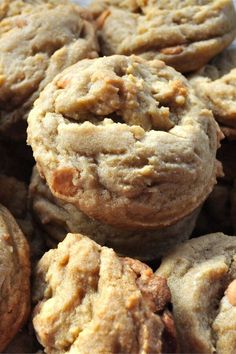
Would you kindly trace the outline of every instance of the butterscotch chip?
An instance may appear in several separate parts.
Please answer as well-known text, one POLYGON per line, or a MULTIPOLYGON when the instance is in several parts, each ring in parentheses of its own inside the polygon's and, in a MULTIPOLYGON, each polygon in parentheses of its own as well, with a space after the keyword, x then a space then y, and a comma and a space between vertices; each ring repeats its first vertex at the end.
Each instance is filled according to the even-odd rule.
POLYGON ((29 116, 28 141, 32 147, 41 175, 45 177, 52 192, 55 196, 73 204, 89 216, 102 222, 124 228, 160 228, 174 224, 197 209, 213 188, 218 168, 215 158, 219 140, 218 128, 211 113, 194 94, 186 79, 182 75, 158 60, 146 61, 136 56, 129 57, 117 55, 90 60, 84 60, 67 69, 53 80, 41 94, 29 116), (60 183, 55 185, 55 174, 65 171, 74 171, 68 178, 59 178, 60 183), (69 83, 64 88, 58 88, 58 83, 65 80, 69 83))
POLYGON ((228 138, 236 139, 236 48, 225 50, 222 54, 217 57, 208 65, 203 68, 191 77, 190 78, 190 82, 193 86, 198 96, 205 101, 207 107, 213 111, 215 117, 222 126, 222 130, 228 138))
POLYGON ((41 0, 36 1, 4 0, 0 6, 0 45, 1 49, 0 56, 0 134, 19 139, 25 134, 28 113, 41 90, 62 70, 82 59, 97 56, 97 45, 94 28, 89 18, 89 12, 84 10, 69 1, 41 0))
POLYGON ((163 1, 149 0, 145 1, 141 0, 119 1, 115 0, 94 0, 90 8, 96 17, 100 15, 99 22, 99 31, 102 53, 105 55, 122 54, 127 55, 134 54, 139 55, 149 60, 156 58, 164 61, 178 70, 182 72, 189 72, 199 69, 231 43, 236 35, 236 16, 232 0, 209 0, 201 2, 197 0, 185 0, 163 1))
POLYGON ((29 190, 31 207, 35 217, 43 229, 49 247, 55 247, 57 243, 63 240, 68 232, 75 233, 83 233, 91 238, 101 245, 105 245, 112 248, 120 254, 144 260, 157 259, 167 252, 173 246, 188 239, 194 227, 196 219, 198 214, 198 210, 175 224, 164 229, 150 230, 124 229, 112 226, 100 222, 87 216, 72 204, 61 200, 53 196, 45 181, 39 175, 36 168, 34 169, 29 190))
POLYGON ((30 308, 30 286, 29 281, 30 275, 29 252, 29 248, 25 238, 12 216, 4 207, 0 205, 0 266, 1 282, 0 305, 0 351, 2 352, 18 331, 24 324, 29 314, 30 308))
POLYGON ((164 258, 157 274, 166 278, 171 291, 174 317, 177 329, 178 337, 180 341, 180 353, 204 353, 233 354, 236 350, 236 311, 235 302, 236 294, 235 290, 236 268, 236 236, 227 236, 221 233, 217 233, 204 236, 188 241, 183 244, 176 247, 164 258))
MULTIPOLYGON (((38 338, 48 354, 53 353, 68 353, 73 352, 86 354, 121 353, 144 353, 151 354, 164 352, 176 352, 171 342, 164 341, 165 323, 162 319, 165 313, 165 308, 170 296, 165 280, 160 277, 154 276, 150 268, 138 261, 119 258, 112 249, 100 246, 86 237, 78 234, 68 234, 64 241, 58 245, 57 249, 48 251, 39 262, 36 271, 35 277, 34 300, 37 304, 34 311, 33 320, 34 327, 38 338)), ((174 331, 174 323, 168 331, 174 331)))

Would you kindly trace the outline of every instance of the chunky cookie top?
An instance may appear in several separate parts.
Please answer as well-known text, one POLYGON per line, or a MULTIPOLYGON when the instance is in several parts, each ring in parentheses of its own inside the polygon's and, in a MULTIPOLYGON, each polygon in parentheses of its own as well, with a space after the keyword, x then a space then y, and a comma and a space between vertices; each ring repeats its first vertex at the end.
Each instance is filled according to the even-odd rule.
POLYGON ((99 30, 102 53, 106 55, 117 54, 123 54, 127 55, 134 54, 139 55, 149 60, 156 58, 163 60, 169 65, 173 66, 179 71, 184 72, 188 72, 196 70, 200 68, 232 42, 236 34, 236 15, 232 0, 197 1, 199 0, 151 1, 119 1, 95 0, 91 7, 95 17, 101 14, 97 21, 99 30))
POLYGON ((166 226, 174 223, 197 208, 211 190, 215 182, 216 174, 216 163, 215 156, 218 143, 218 128, 211 113, 194 94, 186 79, 172 68, 157 60, 147 61, 135 56, 128 57, 116 55, 92 60, 84 60, 67 69, 56 77, 47 87, 36 102, 29 116, 28 141, 32 146, 40 173, 45 176, 52 193, 56 196, 76 205, 86 214, 109 224, 134 228, 166 226))
POLYGON ((118 257, 113 250, 98 245, 89 239, 78 234, 68 234, 64 241, 58 245, 57 249, 48 251, 39 262, 36 271, 34 297, 38 303, 34 311, 33 321, 37 336, 47 353, 70 353, 75 352, 83 354, 124 353, 152 353, 175 352, 174 326, 171 316, 165 307, 170 298, 169 291, 163 278, 154 276, 151 269, 137 260, 118 257))

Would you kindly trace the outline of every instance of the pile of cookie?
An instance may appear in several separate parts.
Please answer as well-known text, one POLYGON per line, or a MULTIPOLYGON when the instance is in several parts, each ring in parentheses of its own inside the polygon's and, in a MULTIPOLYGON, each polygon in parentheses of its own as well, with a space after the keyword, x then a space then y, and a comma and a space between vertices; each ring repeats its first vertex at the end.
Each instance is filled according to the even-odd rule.
POLYGON ((118 354, 203 353, 232 354, 236 352, 236 50, 231 44, 236 37, 236 14, 233 2, 226 0, 95 0, 86 8, 67 0, 0 0, 0 286, 0 353, 93 354, 118 354))

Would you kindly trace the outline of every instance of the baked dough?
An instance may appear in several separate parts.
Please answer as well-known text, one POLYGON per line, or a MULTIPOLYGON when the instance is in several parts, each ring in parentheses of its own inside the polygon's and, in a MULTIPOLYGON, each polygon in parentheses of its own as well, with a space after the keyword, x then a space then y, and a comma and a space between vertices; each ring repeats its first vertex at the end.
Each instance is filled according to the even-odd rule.
POLYGON ((101 52, 106 55, 119 54, 129 55, 134 54, 139 55, 146 59, 151 60, 155 58, 163 60, 169 65, 173 66, 177 70, 183 72, 189 72, 199 69, 231 43, 235 37, 236 33, 236 16, 232 0, 206 0, 202 1, 196 0, 177 0, 171 1, 161 0, 119 1, 95 0, 91 8, 95 15, 101 14, 97 21, 100 32, 101 52))
POLYGON ((193 86, 197 95, 203 100, 208 108, 212 110, 215 117, 222 127, 223 131, 228 138, 236 139, 236 48, 232 48, 226 50, 220 55, 215 58, 209 65, 207 65, 191 77, 190 78, 190 82, 193 86))
POLYGON ((158 60, 146 61, 136 56, 129 57, 117 55, 90 60, 84 60, 67 69, 53 80, 41 94, 29 116, 28 141, 32 147, 39 171, 46 179, 51 191, 55 196, 75 205, 85 214, 104 223, 127 228, 161 228, 174 224, 197 209, 211 191, 216 181, 216 176, 219 171, 215 156, 219 141, 219 129, 211 113, 194 94, 186 79, 182 75, 158 60))
POLYGON ((236 237, 227 236, 221 233, 215 233, 193 239, 173 249, 163 260, 157 274, 166 277, 171 291, 174 317, 176 324, 178 336, 180 343, 181 353, 201 353, 234 354, 236 350, 236 237))
POLYGON ((31 209, 40 226, 45 230, 44 235, 49 247, 56 247, 57 243, 63 240, 68 232, 75 233, 83 233, 91 238, 101 245, 113 248, 119 254, 144 260, 150 260, 159 258, 177 244, 188 239, 193 230, 199 210, 197 210, 188 216, 174 224, 163 229, 151 230, 137 230, 117 228, 100 222, 87 216, 74 205, 61 200, 53 196, 45 181, 39 175, 35 167, 32 177, 29 192, 31 209))
POLYGON ((71 4, 69 1, 37 1, 5 0, 0 6, 0 118, 0 135, 7 136, 16 139, 21 139, 25 134, 28 113, 40 92, 52 78, 66 67, 82 59, 97 56, 97 46, 95 32, 92 23, 88 22, 89 13, 76 5, 71 4))
POLYGON ((68 234, 64 241, 58 245, 57 249, 48 251, 39 262, 36 271, 35 280, 34 299, 37 303, 33 316, 33 324, 39 340, 44 347, 47 354, 76 353, 80 354, 129 353, 136 354, 140 353, 149 354, 176 352, 175 330, 171 315, 165 308, 171 297, 164 278, 154 276, 152 270, 147 266, 136 260, 125 258, 119 258, 112 249, 100 246, 88 238, 78 234, 68 234))
POLYGON ((19 329, 23 326, 27 319, 30 311, 30 275, 29 248, 26 239, 13 218, 6 208, 0 205, 0 279, 1 283, 0 304, 0 351, 2 352, 7 345, 13 338, 19 329))

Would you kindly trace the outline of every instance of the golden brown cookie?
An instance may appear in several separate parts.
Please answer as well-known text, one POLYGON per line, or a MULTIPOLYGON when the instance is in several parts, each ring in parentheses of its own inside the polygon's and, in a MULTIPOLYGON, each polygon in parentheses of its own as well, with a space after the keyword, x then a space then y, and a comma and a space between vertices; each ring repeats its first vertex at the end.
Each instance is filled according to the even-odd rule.
POLYGON ((177 223, 164 229, 150 230, 137 230, 117 228, 100 222, 88 217, 75 206, 73 204, 67 203, 53 196, 45 181, 39 175, 36 169, 34 169, 30 186, 30 204, 35 217, 45 232, 45 236, 49 247, 56 247, 57 243, 63 240, 68 232, 85 234, 101 245, 113 248, 117 252, 123 255, 146 260, 157 259, 167 252, 173 246, 188 239, 194 227, 196 219, 198 214, 198 210, 177 223))
POLYGON ((0 351, 3 351, 6 346, 10 342, 17 332, 25 323, 29 314, 30 308, 30 286, 29 281, 30 275, 29 248, 25 238, 12 216, 4 207, 0 205, 0 266, 1 282, 0 305, 0 351))
POLYGON ((223 126, 222 130, 228 138, 236 139, 236 48, 232 48, 226 50, 212 61, 212 62, 190 77, 190 82, 193 86, 197 95, 202 99, 203 99, 207 107, 212 110, 217 121, 223 126))
POLYGON ((204 200, 211 191, 215 183, 218 166, 215 157, 219 141, 219 130, 211 113, 194 94, 186 79, 182 75, 158 60, 146 61, 136 56, 127 57, 115 55, 91 60, 84 60, 67 69, 53 80, 41 94, 29 116, 28 141, 32 147, 39 171, 45 177, 52 192, 55 196, 75 205, 87 215, 103 222, 117 227, 144 228, 162 228, 173 224, 193 212, 204 200))
POLYGON ((147 266, 136 260, 125 258, 119 258, 112 249, 100 246, 88 238, 78 234, 68 234, 64 241, 58 245, 57 249, 48 251, 39 262, 36 271, 35 280, 34 299, 37 303, 33 317, 33 323, 38 338, 48 354, 75 353, 87 354, 122 353, 130 353, 135 354, 142 353, 151 354, 167 352, 176 352, 175 332, 173 321, 169 312, 165 310, 167 303, 170 299, 169 291, 163 278, 154 276, 152 270, 147 266))
POLYGON ((176 323, 178 336, 180 343, 180 352, 185 353, 234 354, 236 351, 236 237, 227 236, 221 233, 215 233, 193 239, 173 249, 163 260, 157 274, 167 278, 167 281, 171 291, 174 317, 176 323))
POLYGON ((95 0, 91 8, 95 15, 101 14, 97 21, 98 28, 100 29, 100 40, 102 53, 106 55, 119 54, 129 55, 134 54, 139 55, 148 60, 157 59, 163 60, 169 65, 182 72, 187 72, 199 69, 231 43, 236 35, 236 16, 232 0, 207 0, 203 1, 193 0, 176 0, 172 1, 160 0, 113 1, 101 0, 95 0))
POLYGON ((9 1, 3 1, 2 7, 7 12, 0 21, 0 134, 6 136, 10 136, 14 138, 22 138, 23 133, 25 134, 27 116, 29 111, 40 92, 52 78, 66 67, 82 59, 97 56, 97 46, 94 28, 92 24, 87 19, 89 16, 88 12, 73 4, 69 1, 23 1, 19 0, 9 1))

